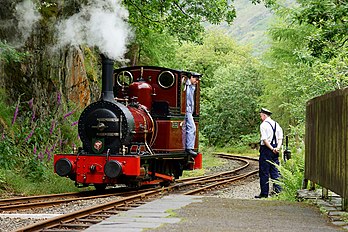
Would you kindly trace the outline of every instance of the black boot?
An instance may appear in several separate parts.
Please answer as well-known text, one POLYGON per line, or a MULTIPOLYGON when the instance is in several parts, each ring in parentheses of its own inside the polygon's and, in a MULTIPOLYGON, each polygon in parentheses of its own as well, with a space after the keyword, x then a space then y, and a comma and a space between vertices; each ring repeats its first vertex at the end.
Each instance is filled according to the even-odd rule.
POLYGON ((187 149, 185 150, 186 154, 193 156, 191 157, 196 157, 197 155, 198 154, 194 151, 192 150, 194 149, 187 149))
POLYGON ((262 194, 255 196, 255 198, 268 198, 268 195, 262 194))

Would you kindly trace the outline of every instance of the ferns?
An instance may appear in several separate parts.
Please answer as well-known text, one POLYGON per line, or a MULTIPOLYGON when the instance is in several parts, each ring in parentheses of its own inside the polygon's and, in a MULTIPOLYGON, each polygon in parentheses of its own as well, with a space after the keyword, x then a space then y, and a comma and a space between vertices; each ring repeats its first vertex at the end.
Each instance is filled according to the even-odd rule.
POLYGON ((297 190, 301 188, 304 175, 304 155, 305 154, 301 153, 300 154, 296 154, 292 156, 292 159, 291 159, 286 162, 284 162, 280 165, 276 165, 281 175, 280 179, 277 181, 272 181, 278 184, 282 187, 282 191, 281 194, 279 194, 277 198, 281 200, 296 201, 297 190))

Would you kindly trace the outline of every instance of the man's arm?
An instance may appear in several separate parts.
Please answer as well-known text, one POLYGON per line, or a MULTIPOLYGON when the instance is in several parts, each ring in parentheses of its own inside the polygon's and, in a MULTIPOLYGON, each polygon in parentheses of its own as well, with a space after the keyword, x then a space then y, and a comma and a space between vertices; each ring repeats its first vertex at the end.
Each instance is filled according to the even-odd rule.
POLYGON ((278 142, 278 146, 275 148, 272 147, 270 143, 269 143, 267 139, 266 139, 262 141, 264 142, 263 143, 271 150, 272 150, 273 153, 278 154, 281 146, 282 140, 277 140, 280 141, 280 146, 278 142))
POLYGON ((278 139, 277 142, 278 140, 277 145, 277 149, 276 147, 277 151, 278 154, 281 148, 283 139, 278 139))

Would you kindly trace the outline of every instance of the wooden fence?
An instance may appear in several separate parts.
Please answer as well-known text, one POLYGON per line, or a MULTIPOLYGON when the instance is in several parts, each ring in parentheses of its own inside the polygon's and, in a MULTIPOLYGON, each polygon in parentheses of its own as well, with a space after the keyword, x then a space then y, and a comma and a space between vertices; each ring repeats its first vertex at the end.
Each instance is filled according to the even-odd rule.
POLYGON ((344 88, 315 98, 307 102, 306 109, 306 131, 305 144, 306 148, 305 157, 305 179, 310 180, 315 183, 340 195, 344 200, 342 205, 344 209, 347 209, 348 189, 348 132, 348 88, 344 88))

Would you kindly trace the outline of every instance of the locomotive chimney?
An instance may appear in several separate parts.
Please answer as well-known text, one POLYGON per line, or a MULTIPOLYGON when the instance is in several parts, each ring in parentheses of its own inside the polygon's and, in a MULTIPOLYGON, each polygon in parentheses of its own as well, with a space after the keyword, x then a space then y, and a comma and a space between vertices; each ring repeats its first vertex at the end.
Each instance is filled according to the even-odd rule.
POLYGON ((101 54, 102 62, 102 89, 101 100, 108 101, 114 101, 113 84, 113 64, 114 64, 113 60, 110 59, 105 56, 106 55, 101 54))

